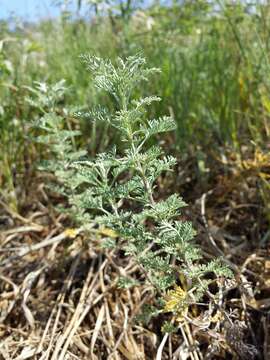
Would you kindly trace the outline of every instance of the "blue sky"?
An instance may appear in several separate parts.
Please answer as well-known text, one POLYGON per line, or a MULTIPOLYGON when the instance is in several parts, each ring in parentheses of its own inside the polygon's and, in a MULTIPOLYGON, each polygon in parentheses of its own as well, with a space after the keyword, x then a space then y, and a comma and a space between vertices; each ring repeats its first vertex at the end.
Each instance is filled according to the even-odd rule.
MULTIPOLYGON (((55 0, 0 0, 0 19, 8 19, 12 15, 16 15, 24 20, 35 21, 41 18, 48 18, 57 16, 60 12, 60 8, 54 5, 57 1, 55 0)), ((68 1, 74 5, 68 9, 75 10, 76 1, 68 1)), ((258 0, 254 2, 261 3, 268 1, 266 0, 258 0)), ((243 0, 241 1, 245 2, 248 0, 243 0)), ((149 0, 146 1, 147 4, 149 0)), ((163 1, 167 2, 168 0, 163 1)))
POLYGON ((21 17, 25 20, 35 21, 35 19, 51 17, 57 16, 59 13, 59 8, 54 5, 52 0, 0 0, 0 19, 7 19, 12 14, 21 17))

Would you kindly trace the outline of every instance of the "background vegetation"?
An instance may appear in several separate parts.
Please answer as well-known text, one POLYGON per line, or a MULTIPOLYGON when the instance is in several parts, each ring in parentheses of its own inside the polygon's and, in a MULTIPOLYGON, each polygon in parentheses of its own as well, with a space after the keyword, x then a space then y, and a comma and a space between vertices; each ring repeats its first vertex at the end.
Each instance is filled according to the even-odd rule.
MULTIPOLYGON (((68 90, 56 105, 56 112, 66 118, 66 128, 81 131, 77 144, 79 148, 86 148, 91 157, 117 143, 118 138, 111 128, 74 115, 79 112, 86 112, 101 103, 111 110, 117 110, 117 104, 109 97, 97 92, 79 56, 88 53, 115 61, 118 56, 124 58, 141 52, 146 59, 149 67, 161 68, 161 75, 154 78, 140 89, 140 96, 155 94, 162 98, 162 102, 154 102, 149 111, 149 117, 159 117, 165 114, 172 115, 178 127, 173 133, 157 136, 155 141, 179 160, 174 173, 161 178, 159 186, 160 197, 179 192, 191 206, 185 216, 195 221, 194 227, 200 230, 198 239, 204 251, 225 256, 242 271, 251 262, 252 266, 247 273, 252 277, 245 279, 253 284, 252 302, 247 302, 252 312, 244 315, 249 328, 248 341, 258 348, 262 358, 267 352, 266 329, 270 322, 263 312, 270 305, 264 300, 270 296, 264 279, 260 288, 256 288, 258 278, 255 274, 270 270, 266 258, 270 234, 269 226, 270 216, 270 154, 269 150, 270 72, 270 5, 259 1, 254 3, 223 1, 175 1, 163 5, 159 1, 149 4, 132 1, 122 2, 106 1, 88 2, 83 9, 81 0, 77 2, 77 15, 65 10, 59 19, 41 21, 34 24, 23 24, 1 21, 0 26, 0 197, 2 208, 0 212, 1 225, 5 231, 16 224, 16 220, 34 213, 32 199, 40 197, 39 189, 45 181, 36 168, 39 161, 53 157, 48 148, 33 141, 40 132, 32 125, 42 114, 42 108, 34 107, 31 101, 38 82, 41 90, 48 95, 52 86, 63 79, 68 90), (263 335, 259 341, 252 329, 256 311, 260 312, 263 335), (207 199, 207 210, 205 215, 205 203, 207 199), (90 11, 83 14, 85 8, 90 11)), ((56 204, 63 203, 63 199, 53 197, 44 206, 52 210, 56 204)), ((243 301, 243 294, 235 296, 243 301)))

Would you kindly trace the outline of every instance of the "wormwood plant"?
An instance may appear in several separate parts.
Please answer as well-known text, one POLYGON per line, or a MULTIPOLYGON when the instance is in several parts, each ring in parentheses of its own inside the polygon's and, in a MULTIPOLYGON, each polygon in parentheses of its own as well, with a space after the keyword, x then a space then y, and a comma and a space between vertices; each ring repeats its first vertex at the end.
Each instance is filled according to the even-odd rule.
POLYGON ((67 90, 64 79, 53 85, 49 85, 45 83, 36 82, 34 87, 25 86, 31 95, 25 100, 43 116, 34 122, 33 126, 43 133, 36 138, 37 143, 43 144, 46 147, 48 160, 43 158, 39 165, 39 169, 54 173, 60 184, 50 184, 50 188, 66 196, 71 198, 73 191, 77 184, 73 184, 71 180, 75 180, 74 171, 70 168, 70 164, 75 161, 86 155, 88 151, 82 150, 76 150, 75 138, 82 133, 77 130, 71 130, 69 126, 64 126, 69 114, 68 110, 59 108, 59 104, 63 99, 67 90), (53 155, 53 160, 50 160, 51 152, 53 155))
MULTIPOLYGON (((93 222, 109 230, 109 236, 103 243, 103 247, 123 249, 126 255, 132 257, 137 263, 145 276, 145 281, 151 284, 157 295, 157 307, 159 311, 168 312, 179 319, 187 312, 189 304, 198 302, 205 293, 211 280, 208 274, 213 273, 217 276, 230 276, 230 272, 218 259, 204 264, 200 251, 193 242, 195 232, 190 222, 179 220, 180 209, 187 205, 178 194, 174 194, 163 200, 158 200, 156 181, 161 174, 173 170, 177 160, 173 157, 164 155, 161 148, 152 144, 151 138, 160 133, 175 130, 175 123, 171 117, 165 116, 155 119, 147 119, 146 109, 152 102, 162 100, 156 96, 136 98, 135 93, 143 82, 148 81, 149 77, 160 70, 153 68, 146 68, 145 59, 139 56, 128 57, 126 60, 118 59, 116 65, 107 60, 87 55, 82 57, 91 73, 95 86, 101 91, 105 91, 114 99, 117 110, 113 113, 101 107, 84 114, 94 121, 107 123, 118 132, 122 147, 115 146, 107 152, 99 154, 93 159, 80 158, 72 151, 70 134, 61 129, 58 118, 53 114, 45 115, 42 128, 51 135, 42 139, 48 141, 53 140, 58 159, 55 166, 74 213, 78 214, 77 219, 84 227, 93 222), (64 175, 67 170, 68 176, 64 175)), ((130 279, 121 279, 120 284, 125 287, 130 285, 130 279)))

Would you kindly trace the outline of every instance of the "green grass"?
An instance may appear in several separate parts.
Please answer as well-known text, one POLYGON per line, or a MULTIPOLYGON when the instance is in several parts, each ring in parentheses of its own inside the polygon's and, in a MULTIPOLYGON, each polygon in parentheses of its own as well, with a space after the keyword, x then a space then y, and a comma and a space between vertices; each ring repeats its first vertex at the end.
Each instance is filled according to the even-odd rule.
MULTIPOLYGON (((177 124, 175 147, 174 151, 181 153, 187 150, 195 153, 199 149, 207 155, 209 150, 219 152, 220 147, 231 146, 240 153, 242 144, 249 146, 252 140, 264 150, 266 140, 269 133, 270 90, 269 71, 269 5, 258 7, 258 14, 246 13, 243 6, 221 5, 222 10, 217 16, 213 16, 210 8, 203 2, 187 2, 185 6, 170 8, 154 7, 128 21, 116 17, 113 22, 108 18, 98 18, 92 23, 81 21, 71 21, 63 17, 57 21, 48 21, 40 23, 31 28, 10 32, 5 24, 1 24, 0 83, 1 88, 0 97, 1 108, 0 117, 1 141, 1 188, 7 199, 16 205, 18 199, 14 191, 18 181, 23 181, 23 175, 36 156, 43 156, 31 145, 29 125, 39 114, 31 109, 25 100, 29 94, 24 86, 33 86, 34 81, 45 81, 52 84, 62 79, 66 80, 69 90, 60 106, 62 110, 70 113, 81 108, 86 110, 102 102, 111 109, 116 107, 114 102, 104 98, 93 89, 90 77, 86 76, 79 58, 80 53, 89 53, 104 57, 114 59, 118 56, 124 57, 141 51, 146 58, 149 65, 161 68, 162 74, 159 79, 149 82, 141 92, 156 94, 165 99, 153 107, 149 116, 158 116, 165 113, 173 115, 177 124), (16 168, 16 180, 14 176, 14 168, 16 168)), ((79 120, 71 117, 71 126, 80 128, 83 132, 81 143, 87 143, 89 152, 93 155, 117 140, 112 132, 105 128, 100 128, 86 120, 79 120)))

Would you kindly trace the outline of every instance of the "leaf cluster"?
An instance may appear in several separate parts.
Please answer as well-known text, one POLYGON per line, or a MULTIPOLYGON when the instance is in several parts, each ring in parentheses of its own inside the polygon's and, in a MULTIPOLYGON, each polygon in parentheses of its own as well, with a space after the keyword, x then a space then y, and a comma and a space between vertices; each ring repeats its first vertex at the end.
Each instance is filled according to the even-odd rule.
MULTIPOLYGON (((90 115, 94 121, 104 121, 117 129, 121 140, 125 146, 121 154, 116 147, 107 152, 99 154, 94 158, 84 158, 72 148, 72 138, 79 133, 61 129, 61 119, 54 114, 45 115, 41 120, 39 127, 47 133, 39 140, 51 144, 57 156, 55 171, 69 190, 69 201, 73 209, 77 209, 76 218, 82 224, 92 221, 118 235, 118 240, 108 241, 107 237, 104 247, 120 247, 137 262, 146 275, 146 281, 152 285, 161 298, 166 298, 166 293, 175 287, 181 276, 185 277, 187 285, 185 300, 187 304, 199 301, 207 289, 208 283, 207 277, 210 272, 218 276, 229 276, 231 272, 218 261, 214 261, 204 264, 200 250, 193 242, 195 232, 190 222, 181 220, 181 209, 186 205, 178 194, 173 194, 166 199, 157 200, 157 179, 162 173, 173 170, 177 160, 173 157, 164 155, 160 147, 149 144, 149 138, 159 133, 175 130, 174 120, 167 116, 156 119, 147 119, 147 108, 153 101, 160 101, 159 97, 134 98, 135 91, 142 82, 148 81, 149 76, 159 71, 154 68, 148 69, 144 58, 138 55, 129 57, 125 60, 119 59, 116 64, 95 56, 83 55, 82 59, 91 73, 94 83, 98 90, 106 92, 113 97, 117 105, 117 109, 113 114, 98 107, 90 115)), ((120 279, 120 283, 124 288, 136 284, 129 280, 120 279)), ((164 311, 172 308, 165 305, 164 311)), ((178 297, 173 297, 173 304, 178 297)))

